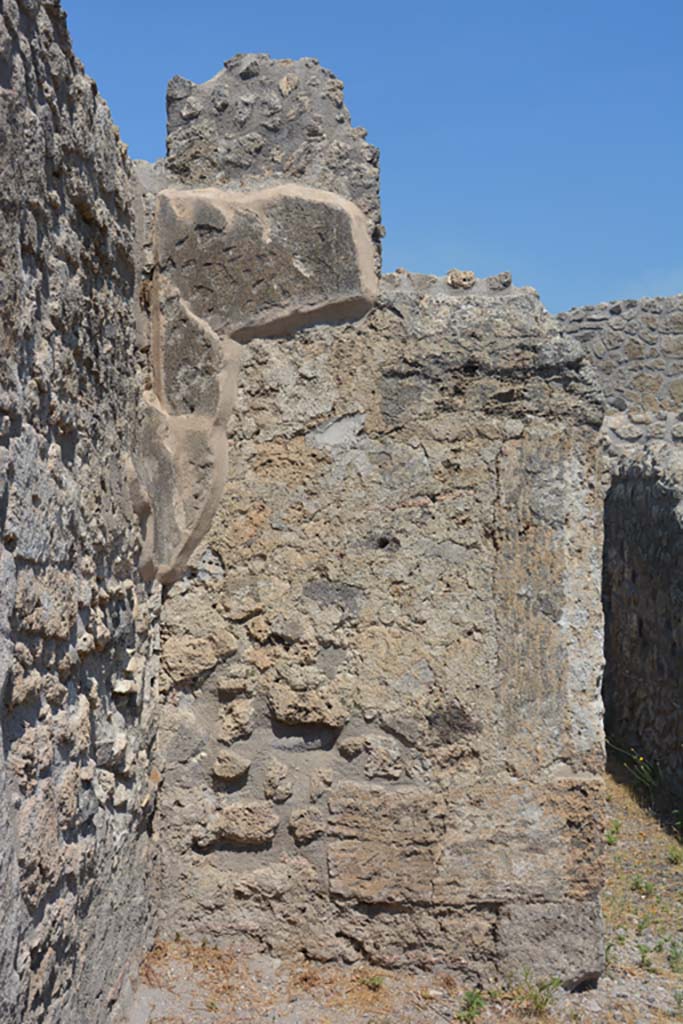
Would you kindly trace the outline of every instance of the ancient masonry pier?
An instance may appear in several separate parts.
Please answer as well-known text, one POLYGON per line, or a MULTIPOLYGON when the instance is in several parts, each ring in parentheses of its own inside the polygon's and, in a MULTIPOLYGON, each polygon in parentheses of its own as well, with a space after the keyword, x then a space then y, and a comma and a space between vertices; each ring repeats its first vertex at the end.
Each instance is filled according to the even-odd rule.
POLYGON ((131 162, 95 86, 71 51, 63 10, 54 0, 5 0, 0 10, 0 556, 0 1020, 7 1024, 109 1023, 154 937, 172 937, 322 960, 451 970, 471 982, 513 977, 530 967, 573 988, 595 981, 605 965, 600 910, 604 758, 603 692, 610 734, 657 760, 673 791, 683 778, 681 662, 683 296, 612 303, 551 317, 532 288, 516 288, 507 272, 481 280, 462 270, 440 278, 400 271, 382 276, 378 154, 344 108, 342 84, 314 60, 276 61, 263 54, 239 55, 204 85, 174 78, 168 88, 168 154, 155 165, 131 162))

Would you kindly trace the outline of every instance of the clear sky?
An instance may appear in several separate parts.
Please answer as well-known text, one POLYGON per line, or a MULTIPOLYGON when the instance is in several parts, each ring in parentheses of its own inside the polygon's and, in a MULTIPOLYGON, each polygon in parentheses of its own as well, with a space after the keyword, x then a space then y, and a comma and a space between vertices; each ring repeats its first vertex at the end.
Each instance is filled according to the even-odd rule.
POLYGON ((510 269, 517 284, 533 284, 550 311, 611 299, 683 292, 683 0, 435 0, 408 4, 398 0, 117 0, 63 0, 76 50, 108 101, 132 156, 153 160, 165 154, 165 82, 176 73, 198 82, 208 79, 236 52, 268 52, 275 57, 315 56, 343 80, 353 122, 367 127, 369 140, 380 147, 383 215, 386 228, 384 267, 442 274, 455 265, 483 276, 510 269))

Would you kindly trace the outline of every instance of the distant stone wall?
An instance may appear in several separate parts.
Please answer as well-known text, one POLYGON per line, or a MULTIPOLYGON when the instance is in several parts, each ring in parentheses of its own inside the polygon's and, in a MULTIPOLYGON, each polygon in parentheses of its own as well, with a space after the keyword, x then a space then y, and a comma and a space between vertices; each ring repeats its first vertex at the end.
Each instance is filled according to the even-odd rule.
POLYGON ((683 294, 672 297, 622 301, 574 310, 558 318, 561 329, 578 344, 591 363, 608 405, 603 428, 604 442, 605 536, 603 592, 605 615, 605 722, 608 738, 623 750, 634 750, 659 768, 663 784, 678 800, 683 793, 683 685, 680 626, 682 612, 683 538, 683 294))
POLYGON ((619 449, 631 444, 640 447, 649 441, 666 441, 677 445, 683 443, 683 295, 670 297, 629 300, 575 309, 558 317, 559 329, 578 342, 593 366, 607 405, 605 434, 609 443, 619 449))
POLYGON ((533 293, 484 282, 457 293, 444 280, 401 274, 383 279, 377 307, 356 324, 307 327, 284 337, 251 340, 243 346, 236 410, 230 429, 228 478, 215 518, 187 576, 170 587, 163 611, 160 763, 164 778, 156 826, 162 851, 161 934, 350 961, 364 957, 382 966, 441 965, 480 979, 531 970, 576 984, 596 976, 602 968, 602 934, 598 898, 601 883, 602 765, 600 567, 602 506, 594 486, 600 407, 572 348, 564 344, 533 293))
POLYGON ((58 2, 3 0, 0 16, 0 723, 0 1020, 5 1024, 103 1024, 127 974, 135 968, 151 934, 149 819, 154 805, 154 779, 149 757, 154 732, 150 682, 155 670, 152 597, 138 578, 139 532, 128 494, 126 452, 132 445, 139 401, 139 372, 134 323, 133 200, 130 167, 106 107, 73 55, 58 2))

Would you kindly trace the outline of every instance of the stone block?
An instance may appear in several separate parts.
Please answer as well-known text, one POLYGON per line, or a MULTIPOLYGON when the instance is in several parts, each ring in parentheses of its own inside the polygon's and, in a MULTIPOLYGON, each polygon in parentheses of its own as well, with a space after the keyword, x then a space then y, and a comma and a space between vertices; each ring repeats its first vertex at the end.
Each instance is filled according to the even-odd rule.
POLYGON ((238 802, 229 805, 211 817, 206 828, 198 830, 195 836, 196 843, 199 848, 206 848, 218 842, 247 847, 260 847, 271 843, 279 824, 279 817, 270 804, 264 801, 238 802))
POLYGON ((329 798, 330 815, 328 860, 331 890, 334 894, 371 903, 398 903, 427 901, 431 898, 432 880, 437 858, 437 844, 443 833, 445 825, 445 806, 437 795, 425 789, 406 787, 388 789, 348 782, 338 784, 332 788, 329 798))
POLYGON ((226 782, 231 782, 243 778, 248 774, 251 762, 232 751, 227 750, 220 753, 213 765, 212 772, 215 777, 226 782))
POLYGON ((599 906, 594 900, 584 902, 538 903, 515 903, 503 909, 497 927, 497 948, 498 966, 502 974, 512 978, 522 979, 527 971, 536 979, 559 977, 566 988, 573 989, 596 981, 604 969, 603 926, 599 906))
MULTIPOLYGON (((177 405, 187 404, 187 384, 177 364, 195 366, 189 357, 198 355, 195 329, 188 332, 187 309, 213 332, 243 341, 255 336, 279 336, 318 321, 344 321, 359 318, 373 306, 377 293, 374 256, 364 217, 355 205, 335 194, 289 184, 250 192, 232 192, 220 189, 166 190, 159 194, 156 221, 157 254, 162 280, 172 282, 184 306, 172 303, 161 310, 164 386, 166 397, 177 405)), ((207 368, 221 363, 207 343, 207 368)), ((202 381, 201 367, 191 380, 202 381)), ((196 406, 202 398, 198 393, 190 402, 196 406)))

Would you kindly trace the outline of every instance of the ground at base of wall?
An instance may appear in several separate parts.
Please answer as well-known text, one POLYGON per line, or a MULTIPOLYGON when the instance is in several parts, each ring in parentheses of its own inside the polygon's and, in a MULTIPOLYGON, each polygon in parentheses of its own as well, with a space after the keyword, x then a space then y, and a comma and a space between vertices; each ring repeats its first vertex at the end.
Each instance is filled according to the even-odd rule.
POLYGON ((382 971, 367 965, 348 968, 310 963, 286 964, 264 956, 243 956, 179 942, 159 944, 147 959, 128 1024, 380 1024, 457 1024, 461 1022, 521 1024, 525 1021, 544 1020, 550 1024, 658 1024, 665 1021, 683 1021, 683 846, 637 801, 628 786, 608 778, 607 882, 603 902, 607 931, 607 972, 595 990, 570 995, 555 989, 549 979, 525 980, 505 991, 469 992, 446 975, 382 971))

